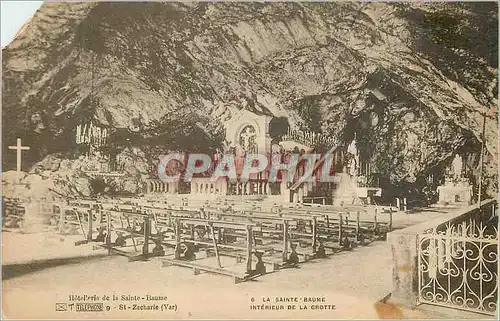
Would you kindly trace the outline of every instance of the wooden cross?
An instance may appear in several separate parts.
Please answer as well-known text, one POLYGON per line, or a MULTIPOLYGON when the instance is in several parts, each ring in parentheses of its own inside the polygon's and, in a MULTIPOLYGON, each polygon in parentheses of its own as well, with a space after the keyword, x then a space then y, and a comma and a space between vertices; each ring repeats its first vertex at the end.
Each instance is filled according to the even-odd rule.
POLYGON ((30 148, 31 147, 23 146, 22 146, 21 142, 21 138, 17 138, 17 145, 15 146, 9 146, 8 148, 12 150, 17 150, 17 172, 21 172, 21 164, 22 154, 22 150, 29 150, 30 148))

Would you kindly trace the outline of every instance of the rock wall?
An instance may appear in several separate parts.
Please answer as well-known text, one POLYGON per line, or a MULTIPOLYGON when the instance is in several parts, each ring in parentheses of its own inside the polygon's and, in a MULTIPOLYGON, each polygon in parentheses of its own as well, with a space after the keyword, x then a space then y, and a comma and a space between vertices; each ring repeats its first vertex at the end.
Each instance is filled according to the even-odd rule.
POLYGON ((119 129, 134 129, 134 134, 120 149, 140 147, 148 159, 155 159, 167 149, 183 148, 189 150, 207 149, 220 145, 220 131, 233 108, 246 108, 254 112, 288 118, 290 125, 313 128, 327 135, 338 135, 348 143, 356 130, 376 169, 394 185, 417 186, 429 172, 440 174, 457 151, 466 154, 475 181, 477 181, 482 124, 486 116, 486 182, 488 194, 496 194, 498 154, 497 111, 497 61, 491 58, 491 46, 497 47, 498 10, 495 4, 291 3, 48 3, 43 5, 16 39, 3 50, 3 118, 10 120, 3 125, 5 168, 11 168, 16 156, 5 148, 19 136, 32 147, 24 165, 29 166, 55 153, 67 160, 67 152, 74 152, 73 130, 80 121, 92 119, 101 125, 119 129), (454 32, 441 27, 441 21, 448 21, 454 32))

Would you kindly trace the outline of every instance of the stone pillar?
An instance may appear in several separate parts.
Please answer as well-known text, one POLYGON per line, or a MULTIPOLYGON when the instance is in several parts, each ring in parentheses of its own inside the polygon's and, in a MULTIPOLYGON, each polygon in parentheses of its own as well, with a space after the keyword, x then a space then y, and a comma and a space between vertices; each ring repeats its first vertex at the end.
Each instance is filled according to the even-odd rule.
POLYGON ((303 203, 304 195, 304 187, 300 187, 298 190, 298 197, 299 203, 303 203))
POLYGON ((417 239, 417 234, 388 233, 387 238, 388 243, 390 244, 393 256, 393 289, 390 300, 394 303, 400 304, 414 308, 417 303, 418 279, 417 239))
POLYGON ((221 181, 220 184, 221 195, 225 195, 224 196, 228 194, 228 181, 227 183, 224 179, 224 181, 221 181))
POLYGON ((290 191, 287 187, 286 181, 282 181, 280 185, 280 193, 282 197, 284 202, 290 202, 290 191))

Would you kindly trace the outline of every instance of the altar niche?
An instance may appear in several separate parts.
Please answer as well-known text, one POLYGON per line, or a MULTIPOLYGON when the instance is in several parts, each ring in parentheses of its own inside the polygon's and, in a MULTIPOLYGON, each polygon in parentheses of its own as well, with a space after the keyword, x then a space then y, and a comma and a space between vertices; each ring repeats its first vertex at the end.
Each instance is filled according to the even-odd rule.
POLYGON ((269 124, 272 120, 272 116, 263 115, 259 115, 243 109, 238 111, 226 124, 226 139, 231 147, 239 149, 247 153, 256 153, 267 154, 271 152, 271 137, 269 133, 269 124))
POLYGON ((445 176, 445 184, 438 187, 439 200, 438 203, 444 205, 459 205, 466 206, 472 204, 472 186, 469 181, 469 180, 465 175, 466 169, 463 164, 462 155, 456 154, 451 164, 447 169, 445 176))

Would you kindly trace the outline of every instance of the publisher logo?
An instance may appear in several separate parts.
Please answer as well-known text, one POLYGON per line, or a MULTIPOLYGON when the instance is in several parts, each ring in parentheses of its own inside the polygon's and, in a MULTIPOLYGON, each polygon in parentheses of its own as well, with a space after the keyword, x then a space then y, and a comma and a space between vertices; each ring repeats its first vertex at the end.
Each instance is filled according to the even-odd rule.
POLYGON ((68 311, 67 310, 67 304, 65 303, 55 303, 55 311, 60 312, 68 311))

